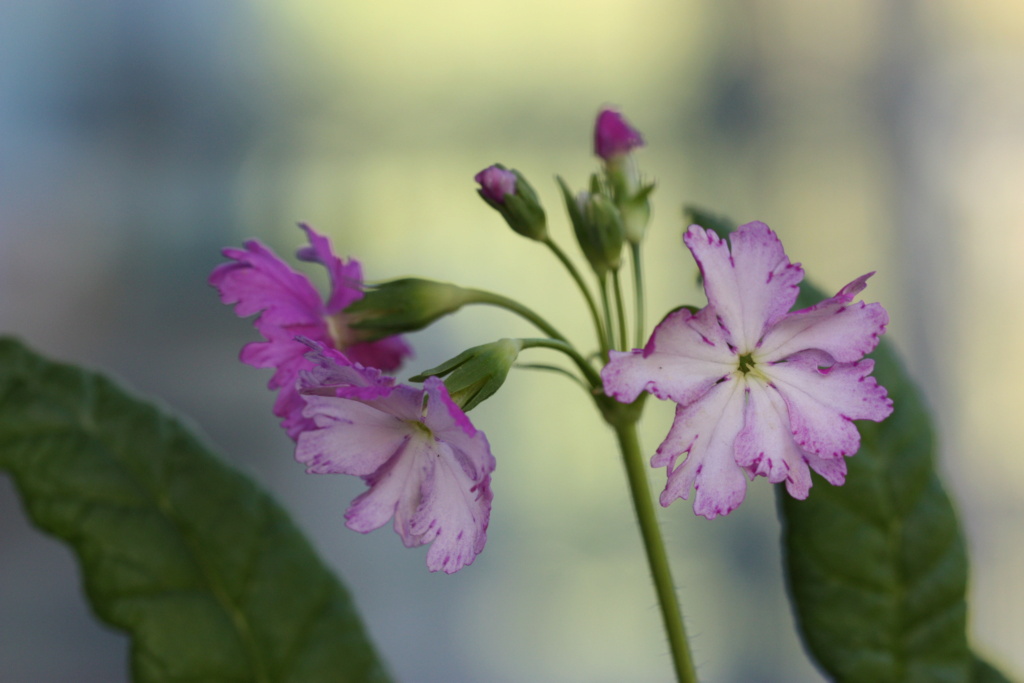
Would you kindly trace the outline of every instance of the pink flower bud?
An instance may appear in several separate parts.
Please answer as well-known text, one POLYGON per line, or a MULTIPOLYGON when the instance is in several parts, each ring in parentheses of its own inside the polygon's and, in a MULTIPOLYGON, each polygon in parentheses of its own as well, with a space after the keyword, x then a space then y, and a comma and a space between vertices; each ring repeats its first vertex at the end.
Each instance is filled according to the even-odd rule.
POLYGON ((474 176, 474 180, 481 185, 481 194, 492 201, 503 205, 506 195, 515 194, 517 179, 515 173, 496 165, 491 165, 474 176))
POLYGON ((607 161, 614 157, 628 153, 635 148, 644 145, 644 141, 640 133, 632 127, 620 113, 611 109, 604 109, 599 114, 595 123, 594 138, 594 150, 596 155, 607 161))

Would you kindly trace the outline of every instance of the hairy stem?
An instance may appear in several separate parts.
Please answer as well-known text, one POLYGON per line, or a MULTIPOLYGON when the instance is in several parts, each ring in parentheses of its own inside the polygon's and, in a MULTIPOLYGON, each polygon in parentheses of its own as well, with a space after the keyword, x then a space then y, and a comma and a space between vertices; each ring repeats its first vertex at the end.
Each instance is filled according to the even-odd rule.
POLYGON ((631 495, 636 513, 670 648, 678 683, 696 683, 697 679, 689 647, 682 615, 670 569, 667 554, 658 524, 637 436, 635 419, 614 425, 624 461, 631 495))

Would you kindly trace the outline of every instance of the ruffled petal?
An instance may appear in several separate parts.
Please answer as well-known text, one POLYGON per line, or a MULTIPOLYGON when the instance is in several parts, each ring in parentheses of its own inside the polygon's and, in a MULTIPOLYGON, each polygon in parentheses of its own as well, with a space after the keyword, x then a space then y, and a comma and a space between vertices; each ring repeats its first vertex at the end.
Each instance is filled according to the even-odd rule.
POLYGON ((729 350, 723 330, 717 323, 717 316, 710 306, 693 315, 688 309, 680 309, 668 315, 656 328, 645 348, 626 352, 610 351, 610 361, 601 371, 605 393, 621 402, 631 403, 645 390, 663 400, 670 399, 685 406, 697 399, 718 381, 736 368, 736 356, 729 350))
POLYGON ((313 325, 322 318, 323 308, 320 297, 308 279, 291 268, 258 240, 251 240, 244 243, 244 249, 227 248, 221 253, 234 262, 222 264, 216 267, 209 278, 209 283, 217 289, 224 304, 236 304, 235 311, 240 318, 262 312, 260 321, 263 326, 313 325))
POLYGON ((867 279, 874 273, 869 273, 858 278, 844 287, 833 297, 811 307, 790 313, 777 323, 765 336, 759 354, 767 360, 780 360, 795 353, 807 350, 818 350, 826 352, 837 362, 852 362, 860 359, 875 348, 889 321, 887 311, 878 303, 866 304, 862 301, 853 302, 854 298, 865 288, 867 279))
POLYGON ((743 426, 744 394, 742 384, 733 378, 714 386, 701 400, 686 407, 679 406, 670 432, 650 462, 654 467, 666 466, 669 479, 660 497, 661 506, 667 506, 677 498, 688 499, 691 487, 695 489, 694 512, 709 519, 727 514, 739 506, 745 497, 746 481, 743 470, 735 461, 735 440, 743 426), (686 452, 686 457, 682 463, 677 465, 677 458, 686 452))
POLYGON ((690 226, 683 239, 700 267, 708 300, 717 312, 740 354, 752 351, 766 330, 784 316, 795 302, 803 272, 799 264, 790 263, 781 243, 773 231, 764 223, 752 222, 742 226, 731 234, 732 252, 723 239, 713 232, 696 225, 690 226))
POLYGON ((870 374, 873 368, 873 360, 864 360, 854 363, 839 363, 827 368, 820 368, 804 359, 764 366, 763 370, 785 401, 789 411, 790 423, 795 441, 804 450, 823 458, 837 458, 854 454, 859 449, 860 439, 858 431, 852 421, 858 419, 880 421, 892 413, 892 402, 887 393, 870 374))
POLYGON ((336 395, 358 400, 369 400, 386 396, 392 392, 394 385, 394 378, 385 376, 376 367, 367 367, 349 357, 345 354, 322 343, 301 336, 294 341, 302 344, 306 352, 304 357, 311 365, 310 369, 301 371, 298 386, 305 393, 315 392, 321 395, 336 395), (358 388, 369 389, 369 391, 353 391, 358 388))
POLYGON ((331 282, 331 292, 326 305, 326 314, 333 315, 363 297, 362 286, 363 280, 361 266, 357 260, 351 259, 346 263, 334 254, 329 240, 312 229, 308 224, 300 223, 299 227, 307 233, 310 244, 299 249, 296 255, 300 260, 320 263, 327 269, 331 282))
POLYGON ((412 437, 414 429, 406 422, 376 408, 358 401, 330 396, 306 395, 304 416, 314 421, 317 429, 301 433, 298 437, 295 458, 306 465, 308 474, 345 474, 368 477, 379 469, 412 437))
POLYGON ((842 486, 845 482, 847 471, 847 464, 845 458, 821 458, 809 452, 804 452, 804 456, 809 466, 831 484, 837 486, 842 486))
POLYGON ((281 425, 293 440, 304 429, 314 427, 312 422, 301 415, 306 404, 299 395, 297 384, 301 373, 312 368, 314 364, 305 358, 308 347, 292 338, 287 331, 278 330, 268 331, 268 340, 264 342, 254 342, 244 346, 240 355, 240 361, 255 367, 271 368, 275 370, 267 385, 269 389, 278 391, 274 404, 273 413, 282 419, 281 425))
POLYGON ((438 440, 431 445, 428 457, 432 466, 420 489, 421 502, 409 522, 408 530, 419 542, 432 544, 427 556, 427 565, 430 570, 452 573, 473 562, 485 544, 492 497, 488 475, 477 482, 463 469, 448 443, 438 440))
POLYGON ((381 527, 394 517, 394 529, 402 539, 406 548, 421 545, 420 538, 409 531, 409 522, 420 503, 420 490, 425 474, 424 469, 428 462, 420 454, 427 442, 421 438, 412 438, 378 470, 364 479, 371 488, 353 500, 345 514, 347 528, 362 533, 367 533, 381 527))
POLYGON ((799 499, 806 499, 810 486, 810 477, 808 467, 799 448, 794 441, 791 431, 787 406, 776 390, 757 381, 748 381, 747 396, 743 428, 736 439, 736 462, 753 476, 764 476, 772 483, 786 482, 790 494, 799 499))

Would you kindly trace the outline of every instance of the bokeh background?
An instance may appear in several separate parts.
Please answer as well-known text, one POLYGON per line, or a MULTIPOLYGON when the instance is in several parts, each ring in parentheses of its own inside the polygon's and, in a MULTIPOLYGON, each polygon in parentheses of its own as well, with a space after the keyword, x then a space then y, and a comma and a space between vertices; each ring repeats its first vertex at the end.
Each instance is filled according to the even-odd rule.
MULTIPOLYGON (((558 172, 579 187, 596 164, 589 151, 591 118, 603 104, 619 105, 650 142, 638 156, 644 172, 660 181, 647 247, 651 318, 683 302, 702 304, 691 262, 680 245, 684 201, 775 227, 795 260, 829 290, 877 269, 866 295, 890 309, 890 332, 937 412, 943 471, 969 536, 971 630, 978 649, 1011 671, 1024 672, 1024 556, 1022 344, 1024 137, 1024 6, 999 0, 575 0, 472 1, 200 0, 5 0, 0 7, 0 326, 53 356, 101 368, 191 419, 229 460, 276 494, 350 588, 395 677, 408 682, 652 682, 670 679, 670 665, 611 434, 564 378, 522 371, 472 416, 489 436, 499 462, 489 546, 474 565, 454 576, 430 575, 421 550, 406 550, 389 529, 365 536, 344 529, 342 516, 360 481, 304 475, 270 412, 269 374, 237 363, 238 348, 256 336, 204 283, 223 246, 256 236, 289 256, 301 240, 295 221, 308 221, 331 237, 339 252, 361 258, 370 279, 417 274, 500 291, 532 305, 583 340, 588 322, 577 295, 549 254, 515 235, 474 195, 473 173, 498 160, 525 172, 547 203, 556 235, 571 247, 552 176, 558 172)), ((770 486, 758 480, 742 508, 710 523, 679 502, 661 514, 701 674, 708 681, 821 681, 798 644, 780 576, 777 523, 770 486)), ((127 640, 91 620, 71 553, 29 527, 9 479, 0 476, 0 681, 126 681, 127 640)), ((533 331, 498 311, 470 310, 412 337, 418 356, 409 371, 429 367, 473 344, 533 331)), ((652 404, 644 426, 644 445, 652 451, 670 423, 670 407, 652 404)))

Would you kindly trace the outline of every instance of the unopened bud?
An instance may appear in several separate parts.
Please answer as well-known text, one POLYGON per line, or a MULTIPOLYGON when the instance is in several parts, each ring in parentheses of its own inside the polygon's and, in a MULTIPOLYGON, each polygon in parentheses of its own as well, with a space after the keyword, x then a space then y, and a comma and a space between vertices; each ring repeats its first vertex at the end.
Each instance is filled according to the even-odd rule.
POLYGON ((519 172, 513 169, 509 170, 498 163, 479 172, 474 178, 480 185, 478 193, 484 201, 501 214, 514 231, 533 240, 542 241, 547 238, 546 217, 536 193, 532 187, 519 172))
POLYGON ((444 316, 454 312, 475 298, 474 292, 452 284, 416 278, 406 278, 368 287, 364 297, 344 310, 347 324, 355 331, 360 341, 372 341, 400 333, 422 329, 444 316))
POLYGON ((453 401, 467 412, 496 392, 504 382, 523 345, 520 339, 502 339, 495 342, 471 348, 440 365, 411 378, 411 381, 421 382, 431 376, 445 377, 445 385, 453 401))

